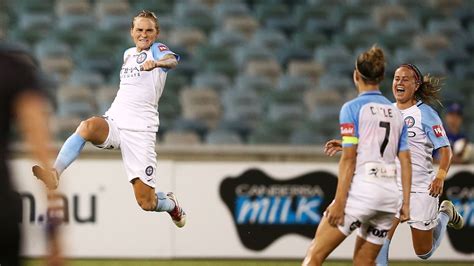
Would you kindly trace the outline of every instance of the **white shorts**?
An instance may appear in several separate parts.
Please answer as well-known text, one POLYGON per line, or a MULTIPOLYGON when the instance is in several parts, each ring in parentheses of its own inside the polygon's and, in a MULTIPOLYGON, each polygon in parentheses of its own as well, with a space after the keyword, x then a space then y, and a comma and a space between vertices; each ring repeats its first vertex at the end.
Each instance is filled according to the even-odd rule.
MULTIPOLYGON (((407 223, 413 228, 426 231, 431 229, 437 226, 438 222, 437 218, 438 214, 438 197, 434 197, 430 196, 428 192, 412 192, 410 195, 410 219, 407 223)), ((399 218, 399 213, 397 213, 397 218, 399 218)))
POLYGON ((348 208, 346 207, 344 211, 345 212, 344 221, 344 225, 339 225, 338 228, 343 234, 347 236, 351 234, 355 229, 358 229, 358 236, 367 241, 374 244, 379 245, 383 245, 385 239, 389 230, 391 229, 393 222, 393 218, 395 217, 395 213, 386 212, 375 210, 368 209, 360 210, 362 209, 348 208))
POLYGON ((151 187, 155 188, 156 184, 156 168, 157 164, 155 147, 156 141, 156 132, 146 132, 125 130, 119 129, 116 123, 113 119, 104 117, 109 126, 109 133, 105 142, 102 144, 96 146, 103 149, 121 149, 121 152, 126 173, 129 181, 138 178, 144 183, 151 187))

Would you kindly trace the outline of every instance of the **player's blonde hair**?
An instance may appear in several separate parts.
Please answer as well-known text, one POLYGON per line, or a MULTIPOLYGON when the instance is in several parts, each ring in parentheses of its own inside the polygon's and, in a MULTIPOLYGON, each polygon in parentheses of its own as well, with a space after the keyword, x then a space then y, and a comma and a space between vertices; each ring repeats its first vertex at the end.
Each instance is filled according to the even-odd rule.
POLYGON ((368 84, 378 84, 384 79, 385 65, 385 59, 384 55, 383 50, 375 45, 373 45, 370 49, 360 54, 357 58, 355 65, 356 69, 359 73, 364 82, 368 84))
POLYGON ((152 20, 155 24, 155 28, 158 33, 160 29, 160 28, 157 16, 154 13, 154 12, 146 10, 141 10, 137 15, 133 17, 131 24, 131 28, 133 29, 134 27, 134 23, 137 18, 147 18, 152 20))
POLYGON ((429 74, 423 76, 420 71, 415 65, 411 64, 403 64, 398 68, 404 67, 410 69, 414 74, 415 82, 419 87, 415 92, 414 96, 416 100, 420 100, 423 102, 433 106, 437 104, 438 105, 443 106, 440 100, 440 93, 442 86, 442 80, 444 79, 438 77, 434 77, 429 74))

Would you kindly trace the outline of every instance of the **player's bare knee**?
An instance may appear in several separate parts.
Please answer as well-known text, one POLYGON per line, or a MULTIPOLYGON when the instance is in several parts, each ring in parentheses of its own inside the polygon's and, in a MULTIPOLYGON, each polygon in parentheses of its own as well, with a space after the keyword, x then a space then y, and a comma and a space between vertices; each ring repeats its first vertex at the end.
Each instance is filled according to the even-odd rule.
POLYGON ((82 121, 78 127, 76 131, 79 135, 87 141, 90 141, 93 136, 94 128, 94 123, 91 119, 87 119, 89 120, 82 121))
POLYGON ((417 256, 423 259, 428 259, 426 258, 422 258, 424 257, 431 251, 432 247, 432 245, 422 245, 418 246, 414 246, 414 250, 417 256))

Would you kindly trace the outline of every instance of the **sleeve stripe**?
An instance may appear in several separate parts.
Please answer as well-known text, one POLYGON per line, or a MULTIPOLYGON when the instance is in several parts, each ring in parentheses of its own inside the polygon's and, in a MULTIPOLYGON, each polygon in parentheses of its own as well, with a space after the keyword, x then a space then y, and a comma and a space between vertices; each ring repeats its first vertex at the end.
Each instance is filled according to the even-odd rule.
POLYGON ((343 136, 342 139, 342 144, 358 144, 358 139, 357 137, 349 136, 343 136))

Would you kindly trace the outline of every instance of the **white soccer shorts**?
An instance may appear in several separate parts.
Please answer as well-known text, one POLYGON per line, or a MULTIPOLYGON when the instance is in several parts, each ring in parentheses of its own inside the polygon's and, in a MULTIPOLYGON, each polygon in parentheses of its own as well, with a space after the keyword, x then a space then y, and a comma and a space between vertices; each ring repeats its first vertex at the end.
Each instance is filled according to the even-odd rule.
POLYGON ((121 152, 124 165, 129 182, 136 178, 138 178, 144 183, 151 187, 155 188, 156 184, 156 168, 157 164, 155 147, 156 141, 156 132, 148 132, 124 130, 119 129, 115 121, 109 117, 104 117, 109 126, 109 133, 105 142, 102 144, 96 146, 103 149, 121 149, 121 152))
MULTIPOLYGON (((430 196, 428 192, 412 192, 410 195, 410 219, 407 223, 413 228, 420 230, 426 231, 431 229, 437 226, 438 222, 437 218, 438 212, 438 197, 434 197, 430 196)), ((399 218, 399 213, 397 213, 397 218, 399 218)))
POLYGON ((386 236, 392 225, 395 213, 386 212, 368 209, 360 210, 362 209, 348 208, 346 207, 344 211, 345 212, 344 221, 344 225, 339 225, 338 228, 344 235, 349 236, 356 228, 358 231, 358 236, 367 241, 374 244, 379 245, 383 245, 386 236))

